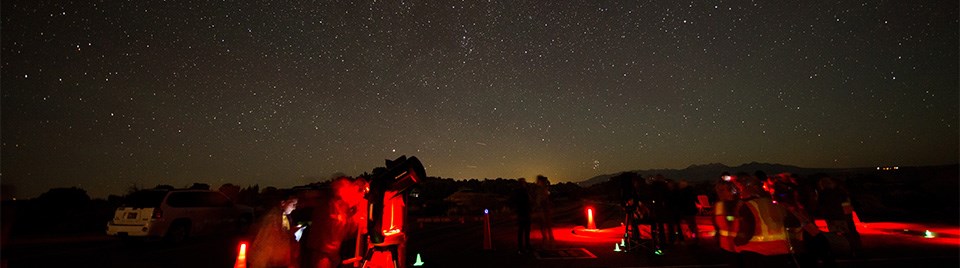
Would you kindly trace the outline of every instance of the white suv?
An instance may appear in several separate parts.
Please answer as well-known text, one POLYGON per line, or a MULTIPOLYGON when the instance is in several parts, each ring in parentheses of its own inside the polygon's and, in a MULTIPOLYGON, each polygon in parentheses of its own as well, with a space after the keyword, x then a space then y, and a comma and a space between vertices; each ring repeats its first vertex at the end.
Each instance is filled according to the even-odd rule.
POLYGON ((112 236, 154 238, 163 238, 173 241, 180 241, 190 236, 215 233, 234 230, 242 231, 253 219, 253 212, 252 208, 234 204, 229 198, 220 192, 207 190, 176 190, 154 189, 140 191, 130 194, 126 199, 123 205, 116 209, 114 218, 107 223, 107 234, 112 236))

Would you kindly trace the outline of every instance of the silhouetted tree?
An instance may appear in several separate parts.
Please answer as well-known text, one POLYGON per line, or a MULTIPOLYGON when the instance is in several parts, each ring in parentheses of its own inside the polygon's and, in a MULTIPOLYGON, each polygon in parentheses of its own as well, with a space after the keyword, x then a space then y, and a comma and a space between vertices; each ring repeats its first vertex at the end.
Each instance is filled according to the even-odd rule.
POLYGON ((284 191, 272 186, 268 186, 261 191, 259 195, 260 201, 258 205, 261 206, 264 210, 268 209, 272 206, 279 205, 281 200, 285 199, 284 191))
POLYGON ((566 199, 579 199, 582 194, 583 188, 575 183, 571 182, 562 182, 564 183, 551 184, 550 187, 551 197, 557 200, 566 199))
POLYGON ((54 204, 60 206, 74 206, 83 204, 91 200, 90 198, 85 190, 75 187, 69 188, 55 188, 48 190, 48 192, 41 194, 36 200, 41 204, 54 204))
POLYGON ((171 185, 168 185, 164 184, 162 185, 158 185, 153 189, 164 190, 172 190, 176 188, 171 185))
POLYGON ((75 187, 68 188, 55 188, 51 189, 37 197, 27 209, 22 212, 27 214, 19 218, 29 225, 31 231, 40 231, 52 233, 63 233, 76 231, 89 216, 88 206, 90 202, 90 198, 85 190, 75 187))
POLYGON ((133 193, 138 192, 142 190, 143 189, 135 184, 134 184, 126 188, 126 190, 125 195, 129 195, 133 193))
POLYGON ((240 190, 237 196, 234 200, 236 203, 251 206, 255 206, 260 205, 259 185, 255 185, 253 186, 247 187, 240 190))
POLYGON ((222 193, 232 200, 237 201, 238 201, 238 197, 241 189, 240 187, 231 183, 228 183, 221 185, 218 190, 218 191, 222 193))

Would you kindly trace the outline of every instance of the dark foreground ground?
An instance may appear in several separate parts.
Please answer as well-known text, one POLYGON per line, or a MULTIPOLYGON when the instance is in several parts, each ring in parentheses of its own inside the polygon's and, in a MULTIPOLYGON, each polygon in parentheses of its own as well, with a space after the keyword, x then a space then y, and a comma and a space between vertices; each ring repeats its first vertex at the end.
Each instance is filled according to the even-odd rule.
MULTIPOLYGON (((491 250, 484 249, 483 222, 467 218, 461 223, 458 219, 452 222, 413 224, 408 245, 409 264, 413 264, 418 253, 425 267, 725 267, 719 249, 709 236, 696 245, 690 243, 673 245, 667 248, 662 256, 654 255, 651 250, 642 248, 628 252, 614 252, 614 244, 620 242, 616 228, 622 218, 617 208, 598 206, 598 228, 611 230, 605 234, 576 235, 572 232, 577 225, 582 225, 582 208, 571 206, 557 210, 554 232, 557 244, 545 251, 535 223, 531 238, 536 251, 519 255, 516 246, 516 225, 511 214, 491 212, 491 250)), ((5 267, 233 267, 239 241, 245 237, 228 235, 195 239, 179 245, 156 243, 128 244, 101 234, 67 237, 33 237, 16 239, 0 249, 5 267)), ((839 267, 960 267, 960 227, 933 225, 920 223, 868 222, 860 227, 865 250, 859 257, 839 256, 838 261, 839 267), (925 230, 934 231, 936 238, 923 238, 925 230)), ((711 227, 704 221, 702 227, 705 236, 710 234, 711 227)))

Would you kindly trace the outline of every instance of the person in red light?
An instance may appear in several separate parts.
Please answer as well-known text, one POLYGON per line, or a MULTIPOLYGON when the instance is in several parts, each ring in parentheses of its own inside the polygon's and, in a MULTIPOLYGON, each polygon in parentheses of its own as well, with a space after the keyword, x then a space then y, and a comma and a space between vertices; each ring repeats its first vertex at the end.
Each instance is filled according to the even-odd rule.
POLYGON ((324 195, 311 214, 311 226, 307 228, 301 241, 304 248, 301 259, 303 267, 338 267, 341 261, 340 251, 343 241, 356 236, 362 213, 357 213, 362 210, 361 206, 363 202, 363 192, 366 188, 364 180, 341 177, 333 181, 330 188, 324 195))
POLYGON ((737 251, 741 253, 744 267, 786 267, 789 263, 791 250, 788 242, 786 229, 789 215, 784 207, 775 203, 763 188, 763 182, 757 178, 744 173, 738 173, 734 181, 742 201, 736 210, 736 215, 733 228, 738 231, 734 241, 737 251))
POLYGON ((715 186, 718 199, 714 206, 713 221, 716 232, 715 236, 720 246, 724 253, 723 255, 730 267, 742 267, 742 262, 739 255, 736 250, 736 245, 734 241, 737 232, 733 228, 735 217, 735 210, 739 205, 739 199, 734 184, 728 180, 731 176, 724 174, 724 180, 719 181, 715 186))
POLYGON ((298 200, 296 196, 291 195, 280 202, 280 205, 273 208, 266 213, 257 227, 257 233, 251 245, 250 258, 248 267, 254 268, 277 267, 296 267, 296 261, 299 250, 295 235, 300 227, 291 225, 289 216, 297 206, 298 200))
POLYGON ((797 219, 800 228, 788 228, 789 238, 793 247, 794 251, 795 260, 800 267, 817 267, 822 262, 822 267, 836 267, 836 263, 830 248, 827 238, 814 222, 808 211, 800 200, 799 187, 794 176, 789 173, 781 173, 769 178, 774 183, 767 189, 771 191, 773 200, 786 208, 790 215, 797 219))
POLYGON ((823 177, 819 182, 818 202, 820 207, 820 211, 826 222, 829 231, 842 236, 849 242, 851 253, 855 256, 860 254, 862 243, 853 218, 853 209, 849 195, 843 188, 839 187, 835 181, 829 177, 823 177))

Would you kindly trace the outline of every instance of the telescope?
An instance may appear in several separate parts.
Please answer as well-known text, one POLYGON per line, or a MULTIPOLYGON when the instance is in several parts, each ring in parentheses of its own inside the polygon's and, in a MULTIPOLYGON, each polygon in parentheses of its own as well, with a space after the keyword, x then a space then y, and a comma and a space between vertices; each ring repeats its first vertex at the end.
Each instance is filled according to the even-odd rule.
POLYGON ((344 264, 358 260, 360 262, 354 262, 354 267, 363 266, 385 267, 389 264, 380 263, 372 264, 367 262, 373 260, 373 254, 389 253, 393 267, 405 267, 406 238, 403 224, 406 214, 405 197, 407 193, 413 190, 414 186, 426 177, 425 171, 421 162, 415 157, 401 156, 394 160, 385 160, 385 168, 374 169, 374 175, 369 179, 368 190, 364 198, 368 202, 367 209, 366 234, 362 234, 363 226, 358 234, 357 255, 361 254, 361 238, 365 235, 369 244, 363 257, 344 261, 344 264))
POLYGON ((386 173, 377 174, 371 179, 369 184, 370 188, 366 198, 369 202, 367 232, 370 236, 370 241, 375 245, 384 243, 386 234, 402 232, 402 213, 404 205, 402 198, 396 199, 411 190, 413 186, 426 177, 423 165, 416 157, 406 158, 406 156, 402 156, 392 161, 386 160, 386 173), (384 210, 386 205, 390 205, 389 224, 384 226, 384 210), (398 207, 401 213, 398 221, 398 207))

